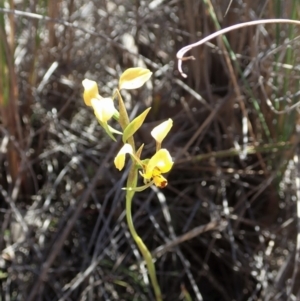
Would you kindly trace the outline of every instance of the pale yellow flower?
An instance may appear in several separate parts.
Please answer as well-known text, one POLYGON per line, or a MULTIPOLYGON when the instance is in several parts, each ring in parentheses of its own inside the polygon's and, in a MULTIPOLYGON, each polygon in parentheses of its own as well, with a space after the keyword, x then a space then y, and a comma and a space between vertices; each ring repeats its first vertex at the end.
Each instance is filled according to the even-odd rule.
POLYGON ((119 89, 126 89, 128 90, 135 89, 139 88, 144 85, 145 82, 151 77, 152 73, 150 70, 144 68, 138 67, 134 68, 130 68, 124 71, 119 80, 119 89))
POLYGON ((148 181, 153 180, 153 182, 157 187, 164 188, 167 184, 168 183, 166 179, 161 174, 166 173, 170 171, 173 165, 173 161, 168 150, 166 149, 159 149, 154 155, 148 162, 144 168, 144 172, 140 174, 144 177, 144 179, 148 181))
POLYGON ((83 98, 85 103, 87 106, 91 106, 92 105, 91 103, 92 99, 95 99, 100 98, 99 92, 98 91, 98 87, 96 82, 88 79, 84 79, 82 82, 82 84, 84 88, 83 98))
POLYGON ((173 165, 173 162, 169 152, 165 149, 161 149, 154 154, 149 160, 145 160, 141 161, 133 152, 131 145, 126 143, 120 150, 114 160, 114 164, 118 170, 122 170, 125 164, 126 154, 130 154, 135 162, 143 169, 140 173, 145 180, 146 185, 141 187, 143 189, 148 188, 151 184, 155 184, 158 187, 162 188, 166 187, 168 183, 162 174, 170 171, 173 165))
POLYGON ((112 98, 102 98, 99 94, 97 84, 96 82, 88 79, 84 79, 82 83, 84 87, 84 92, 83 96, 85 104, 88 106, 92 106, 94 110, 94 112, 98 120, 103 123, 108 123, 106 122, 112 118, 112 117, 116 112, 115 106, 112 98))
POLYGON ((96 114, 97 119, 103 123, 107 123, 108 120, 110 120, 116 111, 115 106, 114 108, 114 103, 112 98, 105 98, 97 99, 93 98, 91 101, 91 104, 94 110, 95 116, 96 114))
POLYGON ((114 163, 116 167, 118 170, 122 170, 123 169, 125 164, 125 160, 126 154, 133 154, 133 150, 131 145, 126 143, 123 146, 118 153, 114 160, 114 163))
POLYGON ((173 125, 173 123, 172 119, 169 118, 168 120, 163 122, 154 128, 151 132, 152 137, 157 141, 157 143, 161 144, 163 140, 169 132, 173 125))

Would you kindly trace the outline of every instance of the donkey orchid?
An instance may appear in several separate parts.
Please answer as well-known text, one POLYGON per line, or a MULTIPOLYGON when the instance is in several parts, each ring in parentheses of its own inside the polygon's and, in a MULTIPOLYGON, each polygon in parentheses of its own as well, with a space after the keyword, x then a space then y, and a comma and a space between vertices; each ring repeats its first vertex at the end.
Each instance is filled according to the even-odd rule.
POLYGON ((144 188, 146 188, 153 184, 154 184, 158 187, 163 188, 167 185, 167 181, 162 174, 170 171, 173 165, 173 162, 169 151, 165 149, 161 149, 156 152, 150 159, 141 161, 133 152, 131 145, 126 143, 120 150, 115 158, 114 163, 118 170, 123 170, 125 163, 125 158, 126 154, 130 154, 135 162, 142 168, 141 175, 145 180, 145 184, 144 188))
POLYGON ((113 100, 112 98, 102 98, 99 94, 97 84, 96 82, 88 79, 84 79, 82 83, 84 88, 84 92, 83 96, 85 104, 88 106, 92 106, 94 110, 94 112, 97 118, 101 123, 105 123, 112 118, 116 111, 113 100))
POLYGON ((161 174, 166 173, 170 171, 173 165, 173 162, 169 152, 167 149, 159 149, 152 157, 144 167, 143 165, 143 172, 141 172, 142 177, 144 178, 146 182, 148 182, 152 180, 154 184, 158 187, 162 188, 166 187, 168 182, 167 181, 161 174))
POLYGON ((172 119, 169 118, 168 120, 163 122, 154 128, 151 132, 152 137, 156 140, 157 143, 161 144, 163 140, 169 132, 173 125, 173 123, 172 119))
POLYGON ((161 143, 166 136, 170 130, 173 124, 172 118, 155 127, 151 132, 151 134, 156 141, 157 145, 156 153, 149 159, 144 160, 140 160, 138 156, 134 154, 132 146, 126 142, 122 147, 115 158, 114 163, 118 170, 123 170, 125 163, 125 158, 126 154, 130 154, 132 158, 141 169, 140 174, 144 179, 145 185, 136 189, 140 191, 148 187, 154 183, 157 187, 164 188, 168 183, 166 179, 162 174, 166 173, 170 171, 174 163, 170 154, 167 149, 161 149, 161 143))

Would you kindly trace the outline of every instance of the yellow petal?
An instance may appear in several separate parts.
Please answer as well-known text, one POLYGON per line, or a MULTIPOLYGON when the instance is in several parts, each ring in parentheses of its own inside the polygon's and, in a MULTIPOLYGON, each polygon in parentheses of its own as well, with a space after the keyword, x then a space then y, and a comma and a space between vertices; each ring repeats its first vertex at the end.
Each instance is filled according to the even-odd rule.
POLYGON ((130 68, 123 72, 124 73, 120 76, 119 83, 119 89, 128 89, 126 90, 136 89, 142 86, 146 81, 150 79, 152 72, 145 68, 136 67, 138 68, 130 68))
POLYGON ((98 98, 99 96, 98 87, 96 82, 88 79, 84 79, 82 82, 82 84, 84 88, 84 92, 83 97, 84 101, 87 106, 91 106, 91 100, 94 98, 98 98))
POLYGON ((122 170, 124 168, 125 162, 125 158, 126 154, 132 154, 133 152, 133 150, 130 144, 124 144, 123 146, 118 153, 114 160, 114 163, 116 167, 118 170, 122 170))
POLYGON ((106 98, 98 99, 94 98, 91 100, 91 104, 94 110, 95 116, 96 114, 97 119, 104 123, 111 119, 114 114, 116 110, 114 106, 114 103, 112 98, 106 98))
POLYGON ((165 173, 170 171, 173 165, 173 162, 169 152, 165 149, 160 149, 160 150, 156 152, 154 156, 150 159, 146 167, 146 170, 144 175, 142 176, 146 179, 149 179, 160 174, 161 173, 165 173))
POLYGON ((158 175, 160 176, 155 176, 153 179, 154 184, 158 187, 161 188, 163 188, 167 186, 168 182, 162 175, 158 175))
POLYGON ((168 119, 167 121, 163 122, 159 125, 154 128, 151 132, 152 137, 159 143, 162 143, 163 140, 169 132, 173 125, 173 123, 172 119, 168 119))

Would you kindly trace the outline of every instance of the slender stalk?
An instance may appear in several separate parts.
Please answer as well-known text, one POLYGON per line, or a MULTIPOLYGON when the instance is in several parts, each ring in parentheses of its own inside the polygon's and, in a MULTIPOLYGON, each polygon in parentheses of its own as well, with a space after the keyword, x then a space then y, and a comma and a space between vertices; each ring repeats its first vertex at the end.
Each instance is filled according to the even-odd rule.
MULTIPOLYGON (((145 261, 155 295, 157 301, 162 301, 161 291, 157 280, 155 267, 153 261, 151 254, 141 238, 140 238, 135 229, 132 218, 132 202, 135 192, 131 190, 126 190, 126 216, 128 227, 132 236, 138 247, 145 261)), ((137 170, 133 162, 128 178, 127 183, 127 188, 131 187, 132 188, 136 188, 137 178, 137 170)))

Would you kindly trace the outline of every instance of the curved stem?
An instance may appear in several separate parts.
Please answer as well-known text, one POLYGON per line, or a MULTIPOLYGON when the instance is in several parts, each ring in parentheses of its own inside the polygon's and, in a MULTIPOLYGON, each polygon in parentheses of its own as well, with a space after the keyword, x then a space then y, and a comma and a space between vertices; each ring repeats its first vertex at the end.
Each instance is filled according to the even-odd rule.
MULTIPOLYGON (((162 301, 161 291, 157 280, 155 267, 153 261, 152 257, 150 252, 142 240, 137 233, 134 226, 132 218, 131 210, 132 204, 132 200, 135 192, 131 190, 126 190, 126 216, 127 222, 130 232, 140 251, 146 263, 148 271, 152 285, 155 295, 157 301, 162 301)), ((135 188, 137 180, 137 171, 133 162, 128 178, 127 183, 127 187, 131 187, 135 188)))

